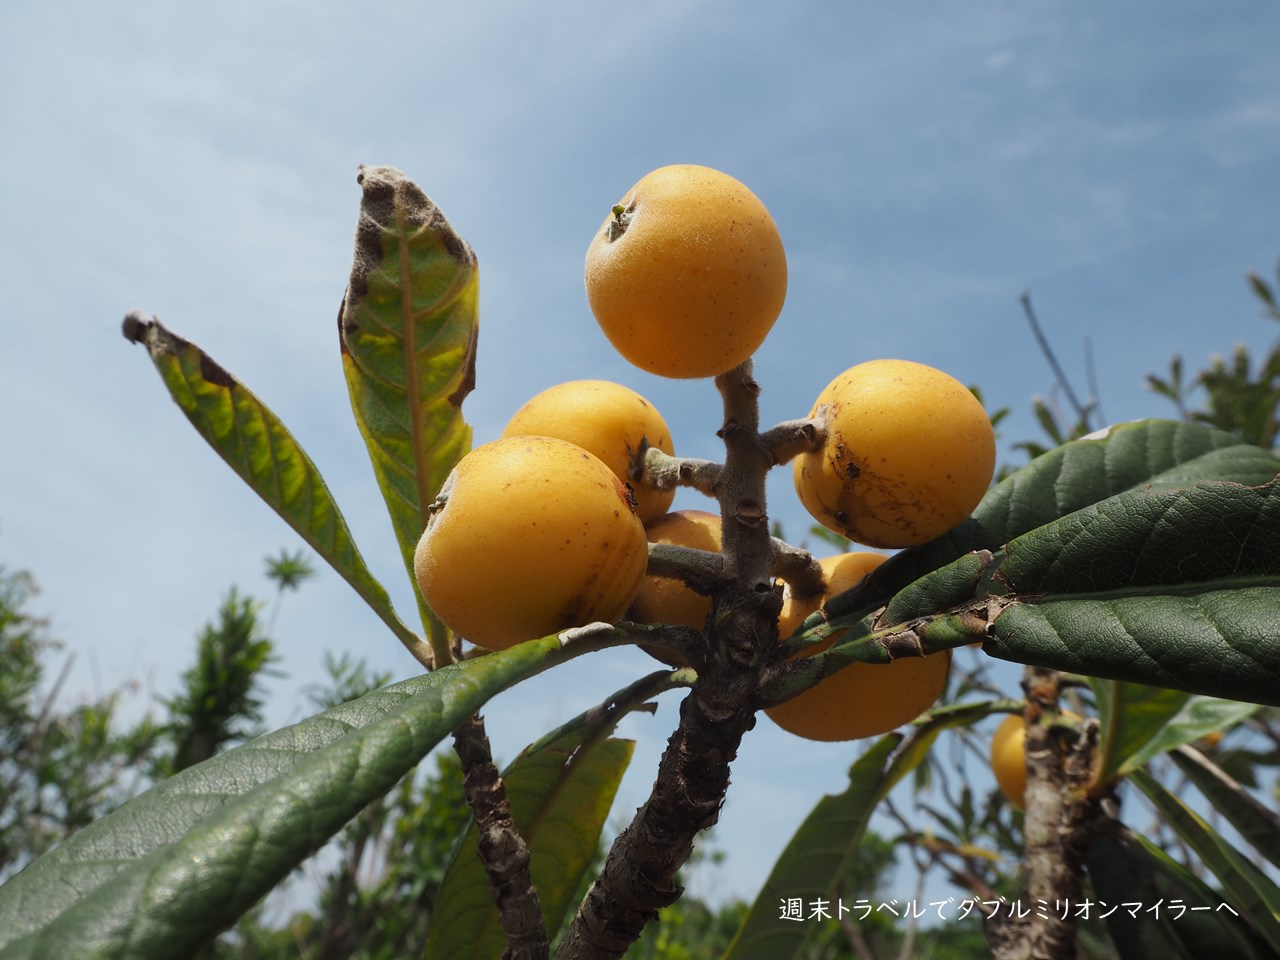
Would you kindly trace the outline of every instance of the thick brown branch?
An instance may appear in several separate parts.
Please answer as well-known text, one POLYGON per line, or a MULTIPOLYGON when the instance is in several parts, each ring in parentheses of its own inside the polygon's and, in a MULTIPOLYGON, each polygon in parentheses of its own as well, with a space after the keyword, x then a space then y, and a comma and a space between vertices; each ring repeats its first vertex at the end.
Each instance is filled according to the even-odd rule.
POLYGON ((503 782, 493 761, 482 717, 474 715, 454 731, 454 744, 463 770, 466 796, 477 826, 479 854, 488 875, 498 909, 499 921, 508 942, 502 960, 548 960, 549 942, 542 915, 538 893, 532 882, 529 869, 530 858, 527 846, 515 828, 503 782))
MULTIPOLYGON (((1053 725, 1058 715, 1060 676, 1052 670, 1030 666, 1024 670, 1023 686, 1027 696, 1025 749, 1027 758, 1026 814, 1024 823, 1027 896, 1030 903, 1064 901, 1074 904, 1083 898, 1085 862, 1089 848, 1105 818, 1101 800, 1087 797, 1097 745, 1097 723, 1088 723, 1077 737, 1053 725)), ((1001 913, 988 922, 987 934, 996 960, 1070 960, 1076 956, 1077 917, 1074 909, 1062 916, 1052 911, 1034 911, 1019 921, 1001 913)))
POLYGON ((721 507, 725 566, 724 577, 713 592, 706 659, 693 689, 680 706, 680 721, 665 750, 650 797, 614 843, 601 874, 590 889, 556 954, 566 960, 616 960, 624 955, 659 909, 676 901, 682 892, 674 878, 692 851, 695 834, 715 824, 729 781, 729 768, 743 735, 755 724, 757 674, 776 646, 780 592, 773 587, 771 572, 774 556, 765 511, 764 482, 772 457, 758 439, 757 386, 748 363, 716 379, 724 400, 725 420, 720 433, 726 443, 727 459, 715 486, 721 507))

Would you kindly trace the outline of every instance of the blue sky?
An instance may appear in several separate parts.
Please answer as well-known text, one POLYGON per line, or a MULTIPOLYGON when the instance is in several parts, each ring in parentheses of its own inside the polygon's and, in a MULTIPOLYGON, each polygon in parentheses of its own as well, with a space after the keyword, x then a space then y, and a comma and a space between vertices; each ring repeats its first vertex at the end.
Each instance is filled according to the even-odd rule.
MULTIPOLYGON (((72 695, 137 680, 142 693, 171 691, 197 633, 231 583, 265 596, 262 557, 296 541, 200 441, 166 395, 144 354, 119 336, 121 315, 138 306, 204 347, 278 412, 321 467, 369 562, 408 618, 413 602, 341 380, 334 321, 351 261, 359 163, 398 165, 435 199, 480 256, 482 327, 477 389, 463 408, 482 443, 531 395, 560 381, 593 376, 631 385, 665 411, 679 453, 715 458, 718 401, 708 381, 666 381, 634 369, 614 353, 590 317, 581 281, 584 250, 610 205, 646 171, 675 161, 716 166, 746 182, 773 212, 789 254, 788 304, 756 359, 766 423, 803 415, 828 380, 859 361, 893 356, 936 365, 1014 411, 1003 429, 1002 460, 1021 462, 1007 445, 1036 435, 1029 400, 1053 385, 1017 307, 1028 288, 1068 371, 1083 384, 1083 342, 1092 342, 1104 411, 1114 421, 1172 413, 1141 381, 1179 352, 1194 367, 1241 341, 1260 351, 1274 335, 1241 278, 1251 268, 1269 275, 1280 253, 1275 170, 1280 169, 1280 8, 1269 2, 1128 2, 746 4, 709 0, 631 4, 399 3, 41 4, 18 0, 0 10, 8 50, 0 69, 0 222, 5 230, 0 497, 0 565, 32 570, 43 589, 36 605, 76 657, 72 695)), ((762 721, 744 744, 716 842, 729 858, 713 883, 719 893, 748 896, 820 792, 840 789, 860 745, 804 744, 762 721)), ((414 664, 338 578, 327 570, 284 605, 276 633, 287 677, 274 686, 272 722, 303 716, 302 685, 319 680, 321 651, 350 651, 402 677, 414 664)), ((651 668, 642 654, 620 651, 593 657, 507 693, 486 712, 501 757, 651 668)), ((640 746, 616 808, 620 817, 641 803, 675 713, 672 696, 657 717, 627 723, 640 746)), ((769 508, 795 537, 809 524, 780 470, 769 508)), ((708 505, 683 493, 676 506, 708 505)))

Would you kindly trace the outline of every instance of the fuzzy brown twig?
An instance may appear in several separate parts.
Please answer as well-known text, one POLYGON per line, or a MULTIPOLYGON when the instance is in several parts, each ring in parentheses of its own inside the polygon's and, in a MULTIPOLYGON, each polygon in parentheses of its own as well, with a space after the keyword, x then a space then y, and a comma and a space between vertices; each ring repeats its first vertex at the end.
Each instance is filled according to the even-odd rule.
POLYGON ((784 422, 763 432, 760 436, 761 445, 769 451, 775 465, 783 464, 804 452, 820 449, 826 437, 826 422, 824 417, 793 420, 784 422))
POLYGON ((792 595, 798 598, 809 598, 823 595, 827 586, 822 568, 809 551, 795 547, 777 538, 771 540, 774 551, 773 572, 775 576, 787 581, 791 588, 792 595))
POLYGON ((724 466, 710 461, 697 459, 672 457, 655 447, 650 447, 644 452, 643 473, 645 482, 660 490, 673 489, 678 486, 687 486, 696 489, 710 497, 715 497, 715 489, 724 466))
POLYGON ((542 915, 539 897, 530 875, 530 855, 526 844, 515 828, 502 779, 493 761, 482 718, 474 715, 454 730, 454 743, 464 774, 464 787, 468 804, 472 809, 478 832, 478 849, 492 888, 507 946, 502 960, 548 960, 549 941, 542 915))

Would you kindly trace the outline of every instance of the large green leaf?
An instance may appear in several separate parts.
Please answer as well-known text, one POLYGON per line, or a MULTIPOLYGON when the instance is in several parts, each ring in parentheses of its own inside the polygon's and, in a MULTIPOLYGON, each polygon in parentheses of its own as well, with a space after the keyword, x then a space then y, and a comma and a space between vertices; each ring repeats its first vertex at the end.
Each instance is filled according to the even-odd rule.
MULTIPOLYGON (((1099 677, 1166 687, 1210 696, 1272 704, 1280 700, 1280 484, 1275 480, 1258 487, 1212 482, 1159 493, 1136 491, 1117 495, 1023 534, 997 553, 968 555, 911 585, 891 601, 885 614, 911 627, 927 652, 986 637, 985 652, 1001 658, 1099 677), (960 613, 935 612, 940 597, 960 608, 960 613)), ((871 659, 876 646, 887 649, 897 627, 881 618, 883 643, 867 643, 865 652, 832 648, 825 657, 871 659)))
POLYGON ((1094 905, 1097 915, 1104 915, 1108 930, 1123 960, 1201 960, 1205 958, 1231 958, 1235 960, 1273 960, 1277 956, 1254 932, 1247 921, 1218 909, 1223 897, 1156 846, 1118 826, 1096 837, 1089 851, 1087 868, 1097 901, 1094 905))
POLYGON ((367 804, 385 793, 462 720, 498 691, 560 660, 561 642, 553 637, 527 643, 398 684, 238 747, 167 780, 81 831, 0 888, 0 958, 185 958, 231 923, 324 844, 367 804))
POLYGON ((1185 487, 1203 480, 1220 480, 1246 485, 1264 484, 1280 472, 1280 461, 1272 454, 1232 435, 1199 424, 1166 420, 1145 420, 1122 424, 1066 444, 1039 457, 991 489, 968 520, 929 544, 901 551, 877 569, 862 586, 827 605, 832 617, 876 609, 913 581, 971 551, 997 549, 1009 541, 1054 520, 1125 491, 1144 489, 1156 492, 1185 487))
MULTIPOLYGON (((529 848, 531 877, 538 892, 546 930, 553 936, 562 925, 580 884, 597 853, 600 835, 620 781, 631 759, 634 742, 610 738, 611 731, 627 712, 642 708, 653 696, 692 677, 663 671, 642 679, 524 750, 503 773, 513 821, 529 848)), ((474 823, 459 845, 433 906, 437 915, 450 918, 448 923, 433 924, 429 930, 424 960, 489 960, 502 954, 505 944, 490 883, 478 853, 478 836, 474 823)))
POLYGON ((1185 804, 1144 771, 1135 771, 1130 779, 1151 801, 1162 818, 1201 859, 1222 885, 1231 906, 1249 925, 1253 932, 1264 939, 1274 952, 1280 953, 1280 889, 1257 867, 1185 804))
POLYGON ((815 925, 807 916, 814 903, 825 899, 832 916, 836 916, 833 902, 854 858, 854 852, 875 808, 894 786, 922 762, 940 731, 949 727, 971 723, 985 715, 993 705, 987 702, 939 708, 913 726, 906 738, 896 732, 877 739, 849 771, 850 786, 841 794, 824 796, 797 830, 775 864, 726 953, 723 960, 783 960, 799 956, 815 925), (806 918, 804 923, 780 919, 784 902, 799 899, 806 918))
POLYGON ((1274 810, 1267 808, 1232 779, 1208 757, 1198 751, 1184 747, 1173 751, 1170 755, 1180 769, 1239 833, 1242 839, 1273 864, 1280 867, 1280 818, 1274 810))
MULTIPOLYGON (((355 417, 365 440, 411 581, 414 549, 426 525, 429 508, 454 464, 471 446, 471 430, 461 417, 461 402, 474 386, 478 320, 478 275, 475 254, 421 190, 394 167, 361 167, 357 178, 363 190, 351 274, 339 318, 342 359, 355 417)), ((423 605, 422 612, 434 646, 444 643, 444 629, 423 605)))
POLYGON ((1161 494, 1138 492, 1119 495, 1068 515, 1009 542, 998 575, 1012 594, 1150 594, 1179 589, 1198 592, 1216 584, 1222 587, 1280 585, 1280 483, 1274 480, 1251 488, 1231 483, 1208 482, 1161 494))
POLYGON ((1228 697, 1260 704, 1280 705, 1280 644, 1276 644, 1280 589, 1272 587, 1207 592, 1188 596, 1161 596, 1015 603, 998 615, 984 649, 990 655, 1017 662, 1035 664, 1062 671, 1164 686, 1215 697, 1228 697))
POLYGON ((1119 495, 1039 528, 1009 543, 998 571, 998 582, 1016 601, 996 615, 985 650, 994 656, 1098 676, 1259 703, 1280 703, 1280 484, 1274 481, 1257 487, 1211 482, 1155 495, 1138 492, 1119 495))
POLYGON ((342 576, 410 649, 421 653, 422 643, 396 615, 386 591, 365 565, 346 524, 316 465, 280 420, 259 398, 194 344, 169 331, 156 320, 133 312, 125 318, 123 329, 127 340, 145 345, 170 394, 199 433, 231 467, 254 490, 342 576))

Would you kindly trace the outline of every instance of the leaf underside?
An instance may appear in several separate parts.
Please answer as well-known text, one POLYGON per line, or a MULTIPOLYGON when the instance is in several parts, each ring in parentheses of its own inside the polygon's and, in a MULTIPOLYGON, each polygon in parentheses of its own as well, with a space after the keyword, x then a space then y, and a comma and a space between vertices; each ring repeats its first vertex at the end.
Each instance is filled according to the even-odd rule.
MULTIPOLYGON (((461 404, 474 385, 478 321, 478 274, 475 254, 421 190, 394 167, 361 167, 358 177, 362 194, 351 274, 338 319, 342 360, 355 418, 365 442, 411 581, 414 550, 427 522, 429 507, 455 464, 471 447, 471 431, 461 415, 461 404)), ((434 644, 443 641, 445 629, 423 604, 421 610, 434 644)))

